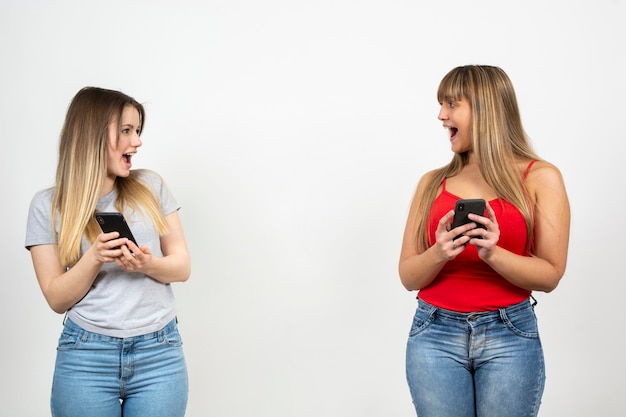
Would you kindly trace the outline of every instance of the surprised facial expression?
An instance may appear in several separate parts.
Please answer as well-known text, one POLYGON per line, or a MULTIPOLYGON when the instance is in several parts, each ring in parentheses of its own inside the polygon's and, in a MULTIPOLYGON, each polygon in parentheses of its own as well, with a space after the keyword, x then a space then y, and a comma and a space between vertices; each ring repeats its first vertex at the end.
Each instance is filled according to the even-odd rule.
POLYGON ((141 129, 139 112, 135 107, 128 105, 123 110, 121 117, 121 122, 118 127, 118 121, 114 120, 109 124, 108 135, 107 158, 107 178, 114 181, 116 177, 126 177, 130 174, 130 170, 132 166, 132 157, 136 154, 137 150, 142 144, 140 137, 141 129))
POLYGON ((443 123, 444 128, 448 129, 452 152, 461 153, 472 150, 472 114, 470 102, 464 98, 459 99, 451 99, 441 104, 441 108, 438 117, 443 123))

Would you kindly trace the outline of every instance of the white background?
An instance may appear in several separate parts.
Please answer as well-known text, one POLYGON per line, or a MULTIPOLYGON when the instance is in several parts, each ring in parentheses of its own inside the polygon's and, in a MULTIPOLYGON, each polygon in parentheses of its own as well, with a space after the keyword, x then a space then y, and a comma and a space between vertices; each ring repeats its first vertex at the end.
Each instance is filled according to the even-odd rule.
POLYGON ((189 1, 59 1, 5 0, 0 4, 0 101, 2 258, 0 415, 13 417, 49 415, 48 401, 57 340, 63 319, 49 309, 38 287, 28 253, 23 247, 26 216, 32 194, 54 182, 59 134, 70 98, 85 85, 119 89, 146 104, 147 122, 135 167, 153 168, 165 178, 178 200, 192 256, 192 277, 187 283, 174 285, 190 375, 189 416, 401 417, 414 415, 404 375, 404 348, 415 305, 415 294, 404 291, 397 274, 397 263, 408 204, 420 175, 451 160, 449 145, 437 116, 436 87, 447 71, 462 64, 491 64, 504 68, 516 87, 525 127, 538 153, 562 169, 573 208, 569 266, 560 286, 552 294, 538 294, 538 313, 547 363, 547 384, 540 416, 623 416, 626 381, 626 319, 623 307, 625 243, 623 154, 624 148, 626 4, 623 0, 569 1, 465 1, 429 2, 390 0, 255 1, 251 0, 189 1))

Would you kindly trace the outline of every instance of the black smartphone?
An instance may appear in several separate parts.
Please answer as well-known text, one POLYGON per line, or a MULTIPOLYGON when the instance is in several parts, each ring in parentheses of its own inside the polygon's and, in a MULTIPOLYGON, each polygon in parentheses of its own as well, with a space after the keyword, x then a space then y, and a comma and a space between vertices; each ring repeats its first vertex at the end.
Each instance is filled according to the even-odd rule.
MULTIPOLYGON (((461 199, 456 202, 454 211, 455 211, 454 217, 452 222, 451 229, 455 228, 462 225, 473 222, 467 217, 471 213, 476 214, 481 216, 485 216, 486 203, 484 199, 461 199)), ((486 229, 484 225, 476 222, 478 228, 486 229)), ((458 235, 455 239, 460 237, 462 235, 458 235)))
POLYGON ((96 212, 95 217, 101 229, 105 233, 116 231, 120 233, 120 238, 123 237, 127 238, 137 245, 137 243, 123 215, 118 212, 96 212))

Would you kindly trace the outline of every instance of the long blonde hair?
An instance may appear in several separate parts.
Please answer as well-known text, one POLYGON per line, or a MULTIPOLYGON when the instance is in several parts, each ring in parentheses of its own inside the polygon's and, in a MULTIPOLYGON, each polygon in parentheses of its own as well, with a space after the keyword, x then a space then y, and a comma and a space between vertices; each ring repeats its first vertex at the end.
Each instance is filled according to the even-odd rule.
MULTIPOLYGON (((442 79, 437 92, 437 98, 440 103, 466 98, 469 102, 472 110, 472 149, 482 176, 498 197, 511 203, 523 214, 527 228, 527 248, 531 250, 533 206, 517 165, 520 160, 528 160, 539 159, 533 150, 524 131, 513 85, 504 71, 498 67, 481 65, 470 65, 454 68, 442 79)), ((469 161, 469 153, 454 154, 449 164, 433 172, 423 194, 414 207, 416 214, 420 215, 422 220, 418 227, 416 235, 416 244, 419 251, 425 251, 429 247, 427 219, 433 202, 443 179, 458 174, 469 161)))
MULTIPOLYGON (((145 111, 143 106, 131 97, 117 91, 93 87, 85 87, 76 94, 69 106, 60 137, 59 156, 56 174, 56 185, 51 208, 53 226, 58 214, 59 221, 58 242, 60 262, 65 266, 70 266, 76 263, 80 257, 80 241, 85 234, 92 243, 100 232, 98 225, 94 218, 94 213, 107 173, 107 145, 110 123, 117 121, 119 133, 123 109, 127 106, 133 106, 140 114, 140 134, 145 124, 145 111)), ((115 204, 118 211, 123 212, 126 207, 139 211, 143 210, 151 219, 161 235, 167 233, 167 223, 155 196, 148 186, 139 180, 136 173, 132 171, 128 178, 117 177, 115 184, 118 194, 115 204)))

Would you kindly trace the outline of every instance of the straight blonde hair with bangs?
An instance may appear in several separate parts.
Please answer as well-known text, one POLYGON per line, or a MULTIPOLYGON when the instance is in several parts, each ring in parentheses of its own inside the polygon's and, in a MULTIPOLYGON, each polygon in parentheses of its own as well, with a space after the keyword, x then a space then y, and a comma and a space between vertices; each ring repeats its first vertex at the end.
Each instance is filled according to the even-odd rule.
MULTIPOLYGON (((509 78, 503 70, 497 67, 482 65, 471 65, 454 68, 441 80, 436 97, 440 103, 457 100, 463 98, 469 101, 472 113, 472 149, 482 176, 490 187, 495 191, 499 199, 507 200, 521 212, 525 220, 527 229, 527 249, 532 251, 533 227, 533 204, 530 199, 517 163, 521 161, 539 159, 533 150, 523 128, 514 88, 509 78)), ((443 179, 457 175, 469 161, 469 153, 455 154, 449 164, 433 172, 422 196, 417 202, 413 210, 422 218, 416 233, 416 248, 422 253, 430 246, 427 221, 431 207, 443 179)))
MULTIPOLYGON (((133 106, 140 114, 140 135, 145 122, 145 111, 143 106, 131 97, 117 91, 93 87, 85 87, 77 93, 70 104, 60 136, 59 156, 56 174, 56 184, 51 209, 53 228, 58 219, 58 248, 61 264, 67 267, 74 265, 81 256, 80 247, 82 237, 86 236, 90 242, 94 242, 100 230, 94 215, 107 172, 107 147, 110 122, 116 122, 120 131, 122 112, 126 106, 133 106)), ((132 171, 128 178, 117 177, 115 185, 119 193, 115 205, 118 211, 123 212, 127 207, 147 214, 161 235, 167 233, 167 224, 156 197, 147 185, 139 180, 136 173, 132 171)))

